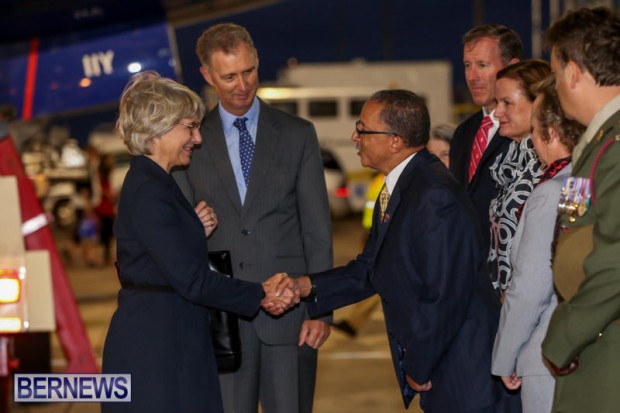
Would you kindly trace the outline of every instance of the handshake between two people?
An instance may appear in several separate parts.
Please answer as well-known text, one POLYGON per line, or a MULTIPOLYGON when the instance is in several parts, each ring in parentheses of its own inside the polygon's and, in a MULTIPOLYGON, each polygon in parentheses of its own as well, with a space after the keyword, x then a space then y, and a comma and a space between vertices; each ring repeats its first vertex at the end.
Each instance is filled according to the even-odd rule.
POLYGON ((277 316, 281 315, 299 303, 302 297, 307 297, 311 291, 311 283, 308 276, 304 276, 297 278, 290 277, 285 273, 278 273, 262 283, 265 294, 265 296, 261 302, 261 307, 272 315, 277 316))

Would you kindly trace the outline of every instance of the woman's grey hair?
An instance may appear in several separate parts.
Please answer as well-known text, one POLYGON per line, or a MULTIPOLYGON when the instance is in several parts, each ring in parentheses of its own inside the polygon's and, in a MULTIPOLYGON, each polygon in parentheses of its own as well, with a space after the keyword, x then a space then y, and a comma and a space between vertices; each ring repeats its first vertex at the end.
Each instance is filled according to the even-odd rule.
POLYGON ((161 137, 177 125, 181 119, 194 119, 201 121, 205 114, 206 109, 202 100, 195 92, 171 79, 162 77, 157 72, 151 71, 145 71, 132 77, 121 95, 118 118, 116 124, 116 131, 123 141, 132 155, 150 155, 150 143, 153 139, 161 137))
POLYGON ((430 139, 434 139, 442 141, 450 145, 452 140, 455 129, 454 125, 445 123, 447 124, 441 124, 436 126, 431 129, 430 135, 430 139))

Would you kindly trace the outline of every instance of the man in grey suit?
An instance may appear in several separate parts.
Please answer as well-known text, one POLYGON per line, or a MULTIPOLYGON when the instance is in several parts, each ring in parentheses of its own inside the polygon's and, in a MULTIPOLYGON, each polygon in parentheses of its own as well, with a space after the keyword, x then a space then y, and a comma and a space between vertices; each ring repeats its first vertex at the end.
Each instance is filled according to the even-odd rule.
MULTIPOLYGON (((258 56, 251 37, 243 27, 233 24, 218 24, 207 29, 198 40, 196 50, 202 65, 200 70, 205 80, 215 89, 220 103, 206 116, 201 132, 204 140, 201 148, 194 150, 193 158, 185 176, 177 176, 182 188, 186 183, 194 201, 205 199, 218 215, 219 225, 209 240, 210 250, 231 250, 235 278, 262 282, 275 272, 288 272, 291 276, 331 269, 333 259, 331 225, 322 163, 316 133, 311 123, 271 107, 256 97, 258 82, 258 56)), ((225 413, 246 413, 257 412, 259 400, 263 413, 278 413, 311 412, 316 371, 317 350, 330 334, 329 317, 309 320, 304 303, 277 319, 263 312, 251 320, 240 320, 243 359, 241 368, 237 372, 220 375, 225 413)))

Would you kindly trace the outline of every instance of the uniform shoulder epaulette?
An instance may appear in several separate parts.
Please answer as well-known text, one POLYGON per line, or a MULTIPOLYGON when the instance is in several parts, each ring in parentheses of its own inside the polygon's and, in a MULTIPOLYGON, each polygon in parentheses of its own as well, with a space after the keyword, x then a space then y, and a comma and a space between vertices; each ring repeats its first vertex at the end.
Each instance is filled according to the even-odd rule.
POLYGON ((620 119, 618 119, 615 124, 611 127, 614 141, 620 141, 620 119))
POLYGON ((605 133, 605 131, 601 128, 598 132, 595 138, 595 141, 598 142, 601 140, 605 133))

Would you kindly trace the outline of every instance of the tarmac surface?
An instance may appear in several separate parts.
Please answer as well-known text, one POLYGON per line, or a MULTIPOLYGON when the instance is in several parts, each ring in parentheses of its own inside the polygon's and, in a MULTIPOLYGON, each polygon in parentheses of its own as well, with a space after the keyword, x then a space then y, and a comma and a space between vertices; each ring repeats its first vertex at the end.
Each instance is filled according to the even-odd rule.
MULTIPOLYGON (((381 308, 373 312, 369 320, 353 338, 333 328, 330 337, 320 350, 315 394, 314 413, 379 413, 421 412, 416 399, 409 410, 405 410, 391 363, 381 308)), ((66 233, 57 232, 57 245, 63 256, 67 273, 75 295, 95 355, 100 365, 104 342, 111 317, 116 307, 116 296, 119 286, 114 268, 110 265, 88 266, 84 261, 81 250, 72 246, 66 233)), ((361 250, 363 231, 358 217, 333 221, 335 265, 343 265, 361 250)), ((11 404, 10 413, 91 413, 100 412, 100 405, 96 403, 48 403, 44 404, 11 404)), ((56 336, 52 334, 52 372, 62 373, 66 363, 56 336)), ((344 318, 350 309, 346 308, 335 312, 335 319, 344 318)))

